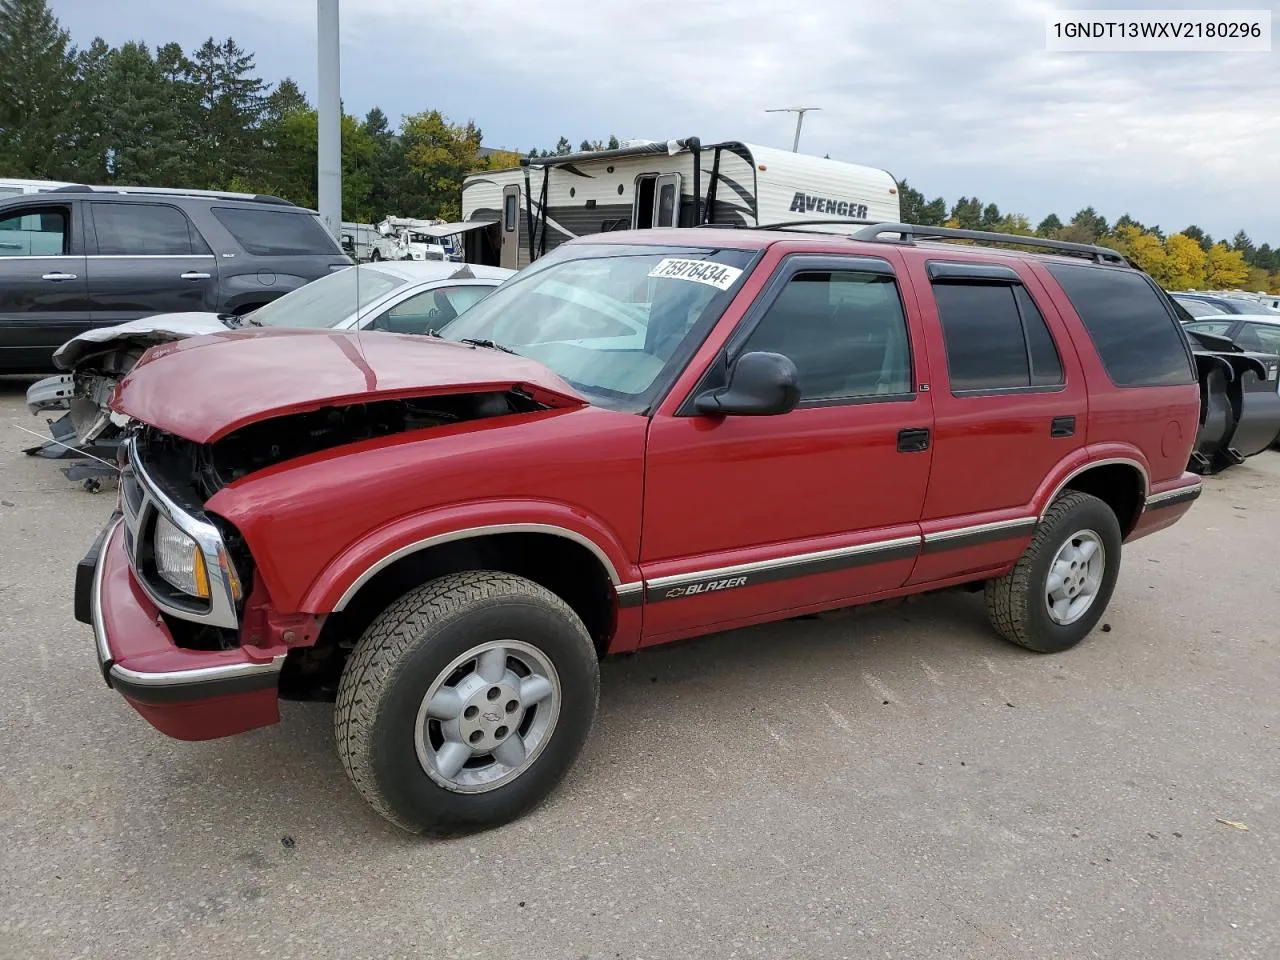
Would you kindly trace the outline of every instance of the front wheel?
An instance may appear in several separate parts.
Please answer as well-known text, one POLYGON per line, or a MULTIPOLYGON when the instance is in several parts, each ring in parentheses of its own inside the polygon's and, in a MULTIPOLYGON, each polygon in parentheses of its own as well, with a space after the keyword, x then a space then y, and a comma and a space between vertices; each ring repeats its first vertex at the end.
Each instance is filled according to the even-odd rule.
POLYGON ((1043 517, 1029 546, 1009 574, 986 583, 985 594, 990 622, 1005 639, 1036 652, 1057 653, 1073 647, 1087 636, 1102 616, 1114 590, 1121 558, 1122 536, 1116 516, 1106 502, 1082 492, 1070 491, 1054 502, 1043 517))
POLYGON ((409 832, 445 835, 495 826, 518 817, 543 800, 565 776, 579 754, 593 722, 598 701, 599 669, 594 643, 578 617, 558 596, 531 581, 502 572, 468 572, 441 577, 407 593, 377 618, 362 637, 340 679, 335 716, 337 748, 352 783, 376 811, 409 832))
POLYGON ((382 258, 379 250, 375 249, 371 253, 370 258, 369 258, 371 262, 379 262, 382 258))

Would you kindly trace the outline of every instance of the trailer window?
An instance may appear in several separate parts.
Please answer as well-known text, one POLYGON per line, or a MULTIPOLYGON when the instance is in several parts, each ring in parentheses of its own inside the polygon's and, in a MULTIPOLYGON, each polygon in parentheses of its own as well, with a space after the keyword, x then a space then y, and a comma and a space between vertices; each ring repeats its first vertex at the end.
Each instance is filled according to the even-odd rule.
POLYGON ((503 230, 509 232, 516 230, 517 214, 518 210, 517 205, 517 196, 513 193, 508 193, 504 198, 504 213, 503 230))

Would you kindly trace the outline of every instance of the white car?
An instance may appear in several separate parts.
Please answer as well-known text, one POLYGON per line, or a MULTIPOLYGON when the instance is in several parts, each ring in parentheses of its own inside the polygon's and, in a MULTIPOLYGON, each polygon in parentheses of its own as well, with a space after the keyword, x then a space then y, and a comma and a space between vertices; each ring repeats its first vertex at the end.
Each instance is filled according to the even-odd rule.
POLYGON ((146 349, 156 344, 243 327, 268 326, 374 330, 410 334, 432 334, 516 272, 510 269, 435 261, 401 261, 349 267, 309 283, 243 316, 204 313, 175 313, 154 315, 118 325, 91 329, 64 343, 54 354, 54 363, 68 373, 40 380, 27 391, 27 407, 34 414, 46 410, 68 408, 69 414, 50 424, 54 442, 26 451, 53 458, 73 447, 86 445, 101 437, 113 420, 107 405, 115 386, 146 349))
POLYGON ((1226 337, 1248 351, 1280 355, 1280 313, 1238 313, 1207 316, 1198 316, 1192 321, 1184 321, 1184 327, 1193 331, 1226 337))

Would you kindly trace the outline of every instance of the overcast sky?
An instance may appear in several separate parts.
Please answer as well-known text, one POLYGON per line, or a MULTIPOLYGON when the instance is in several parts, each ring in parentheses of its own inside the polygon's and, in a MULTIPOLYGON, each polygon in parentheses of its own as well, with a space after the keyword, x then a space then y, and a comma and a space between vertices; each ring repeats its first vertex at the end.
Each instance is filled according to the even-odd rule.
MULTIPOLYGON (((1093 54, 1045 52, 1044 13, 1055 8, 1269 8, 1280 31, 1280 0, 1143 2, 1010 0, 647 0, 341 0, 343 106, 358 116, 377 104, 393 119, 429 107, 481 126, 486 145, 519 148, 606 137, 734 139, 790 148, 794 116, 762 112, 768 107, 819 106, 805 121, 801 151, 882 167, 932 196, 975 195, 1037 221, 1051 211, 1065 219, 1088 203, 1112 221, 1123 212, 1171 231, 1195 222, 1219 238, 1244 227, 1257 242, 1280 243, 1280 53, 1093 54)), ((311 95, 316 88, 315 0, 205 0, 197 6, 162 0, 52 0, 53 10, 80 46, 98 34, 110 43, 179 41, 188 51, 208 37, 232 37, 256 55, 260 74, 271 81, 290 75, 311 95)))

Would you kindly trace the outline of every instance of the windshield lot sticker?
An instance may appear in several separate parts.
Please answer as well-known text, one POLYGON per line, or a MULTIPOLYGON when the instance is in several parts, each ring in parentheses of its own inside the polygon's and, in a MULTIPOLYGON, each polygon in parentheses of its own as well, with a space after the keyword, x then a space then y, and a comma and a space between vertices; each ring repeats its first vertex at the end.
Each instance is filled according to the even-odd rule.
POLYGON ((742 273, 741 269, 705 261, 679 258, 664 258, 650 270, 648 276, 656 278, 673 278, 693 281, 713 286, 721 290, 727 290, 742 273))

